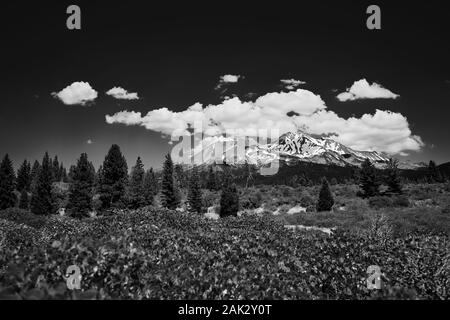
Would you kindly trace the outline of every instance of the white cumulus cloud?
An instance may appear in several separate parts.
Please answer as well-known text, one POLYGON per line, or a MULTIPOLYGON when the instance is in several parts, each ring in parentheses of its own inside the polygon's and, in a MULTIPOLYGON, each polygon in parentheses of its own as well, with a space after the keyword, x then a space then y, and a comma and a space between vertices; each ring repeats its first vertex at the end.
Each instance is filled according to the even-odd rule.
POLYGON ((113 87, 113 88, 106 92, 106 94, 115 98, 115 99, 130 100, 138 100, 139 98, 137 93, 132 93, 120 87, 113 87))
POLYGON ((114 124, 138 125, 167 136, 187 134, 195 123, 201 123, 203 133, 211 136, 220 134, 229 129, 238 129, 255 134, 259 129, 278 129, 280 134, 301 129, 313 134, 326 135, 356 150, 373 150, 394 154, 407 151, 419 151, 424 145, 420 137, 412 134, 406 117, 401 114, 388 111, 377 110, 372 114, 365 114, 359 117, 342 118, 332 111, 328 109, 321 97, 308 90, 299 89, 291 92, 273 92, 262 96, 253 102, 242 101, 237 97, 227 99, 216 105, 204 105, 197 103, 179 112, 174 111, 164 108, 153 110, 144 115, 139 112, 125 111, 106 116, 107 123, 114 124))
POLYGON ((375 83, 369 84, 366 79, 362 79, 358 81, 355 81, 351 87, 345 92, 341 93, 337 95, 337 99, 342 102, 363 99, 396 99, 400 96, 383 87, 379 84, 375 83))
POLYGON ((234 75, 229 74, 221 76, 218 85, 216 86, 216 90, 222 89, 221 88, 225 85, 230 84, 234 84, 238 82, 244 76, 238 75, 234 75))
POLYGON ((283 79, 279 81, 284 85, 286 89, 290 90, 294 90, 295 89, 301 85, 306 84, 306 82, 298 80, 292 79, 283 79))
POLYGON ((84 106, 90 102, 92 102, 96 99, 98 95, 97 91, 92 88, 88 82, 75 82, 58 92, 53 92, 52 96, 58 99, 67 105, 80 105, 84 106))

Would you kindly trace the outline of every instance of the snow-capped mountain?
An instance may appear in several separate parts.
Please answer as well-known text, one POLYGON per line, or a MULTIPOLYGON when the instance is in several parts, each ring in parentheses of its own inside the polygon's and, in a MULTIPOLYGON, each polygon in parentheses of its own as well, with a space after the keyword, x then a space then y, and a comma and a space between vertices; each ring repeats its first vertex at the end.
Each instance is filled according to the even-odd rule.
MULTIPOLYGON (((202 164, 208 164, 217 163, 224 161, 231 165, 238 165, 246 162, 260 166, 267 165, 277 160, 288 165, 297 163, 298 161, 322 164, 332 164, 340 166, 360 166, 365 159, 369 159, 374 165, 380 168, 384 167, 389 158, 387 155, 374 151, 358 151, 344 145, 329 138, 319 137, 315 137, 301 131, 296 132, 290 132, 283 135, 275 143, 262 144, 258 144, 255 139, 245 140, 242 138, 218 137, 208 137, 192 151, 192 157, 197 159, 197 165, 200 158, 202 164), (243 152, 237 152, 242 145, 246 146, 243 152)), ((410 164, 402 163, 399 168, 410 169, 416 166, 410 164)))
POLYGON ((365 159, 369 159, 373 163, 378 166, 383 165, 389 160, 389 157, 380 153, 373 151, 357 151, 333 140, 328 138, 317 138, 300 131, 298 132, 290 132, 281 136, 277 142, 272 144, 260 145, 248 149, 247 156, 250 163, 260 162, 264 164, 268 162, 264 158, 267 154, 276 155, 279 160, 289 163, 293 162, 302 161, 324 164, 333 164, 342 166, 349 165, 359 166, 365 159))

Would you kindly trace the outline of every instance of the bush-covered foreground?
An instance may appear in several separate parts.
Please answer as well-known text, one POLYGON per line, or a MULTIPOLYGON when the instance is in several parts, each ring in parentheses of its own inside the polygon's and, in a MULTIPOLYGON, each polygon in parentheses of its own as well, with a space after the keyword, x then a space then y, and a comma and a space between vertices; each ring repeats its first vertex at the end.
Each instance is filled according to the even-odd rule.
POLYGON ((364 233, 338 232, 330 236, 324 234, 287 231, 284 226, 269 217, 244 216, 212 221, 199 216, 149 207, 141 210, 117 212, 113 215, 79 221, 57 216, 37 217, 16 209, 0 212, 0 298, 25 299, 283 299, 370 299, 385 298, 428 299, 448 299, 450 295, 450 260, 448 236, 419 234, 396 238, 388 237, 382 229, 370 230, 364 233), (385 278, 383 290, 369 291, 366 286, 367 268, 372 265, 380 266, 385 278), (82 274, 81 291, 68 291, 64 277, 67 267, 74 264, 80 267, 82 274))

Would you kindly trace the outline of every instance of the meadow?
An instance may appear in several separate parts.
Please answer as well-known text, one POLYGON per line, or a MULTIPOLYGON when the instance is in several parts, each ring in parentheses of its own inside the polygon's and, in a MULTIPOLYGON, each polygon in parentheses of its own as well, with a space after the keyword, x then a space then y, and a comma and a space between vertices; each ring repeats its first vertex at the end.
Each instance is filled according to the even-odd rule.
MULTIPOLYGON (((116 210, 81 220, 59 215, 38 216, 16 208, 0 211, 0 299, 450 299, 450 191, 447 184, 411 184, 404 187, 405 195, 389 198, 381 196, 369 200, 355 197, 356 185, 331 185, 336 204, 331 212, 315 212, 314 207, 319 187, 255 186, 246 189, 240 188, 240 210, 238 216, 215 220, 198 214, 160 208, 157 198, 154 205, 135 210, 116 210), (64 276, 69 265, 79 265, 82 275, 81 290, 69 291, 64 276), (367 285, 367 268, 372 265, 379 265, 383 275, 381 290, 368 290, 367 285), (331 234, 318 231, 287 230, 286 224, 334 228, 331 234), (295 207, 302 207, 301 212, 292 213, 295 207)), ((219 193, 203 190, 204 208, 218 206, 219 193)))

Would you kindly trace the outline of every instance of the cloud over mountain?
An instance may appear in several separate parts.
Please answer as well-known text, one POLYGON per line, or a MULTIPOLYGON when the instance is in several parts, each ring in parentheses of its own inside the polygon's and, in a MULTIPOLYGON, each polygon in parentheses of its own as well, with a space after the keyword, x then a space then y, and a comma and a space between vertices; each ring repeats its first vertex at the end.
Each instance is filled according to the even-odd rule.
POLYGON ((108 124, 140 125, 147 129, 167 135, 179 135, 188 133, 188 129, 196 123, 202 123, 203 132, 207 135, 217 135, 228 129, 236 129, 245 130, 248 135, 255 135, 259 129, 278 129, 281 134, 300 129, 310 133, 322 135, 327 134, 335 140, 357 150, 370 150, 386 152, 393 154, 405 151, 418 151, 424 145, 420 137, 412 134, 407 119, 401 114, 388 111, 376 110, 374 114, 364 114, 360 118, 352 117, 347 119, 340 117, 334 112, 329 110, 320 96, 308 90, 299 89, 291 92, 272 92, 260 97, 253 102, 242 101, 237 97, 226 100, 219 104, 203 106, 199 102, 182 111, 178 112, 164 108, 153 110, 143 116, 140 112, 124 111, 105 116, 108 124))
POLYGON ((369 84, 366 79, 361 79, 360 81, 355 81, 351 87, 345 92, 341 93, 337 96, 337 99, 342 102, 363 99, 396 99, 400 96, 383 87, 379 84, 375 83, 369 84))
POLYGON ((92 102, 96 99, 98 95, 97 91, 92 88, 88 82, 75 82, 58 92, 53 92, 51 95, 56 98, 63 102, 64 104, 69 105, 80 105, 84 106, 90 102, 92 102))

